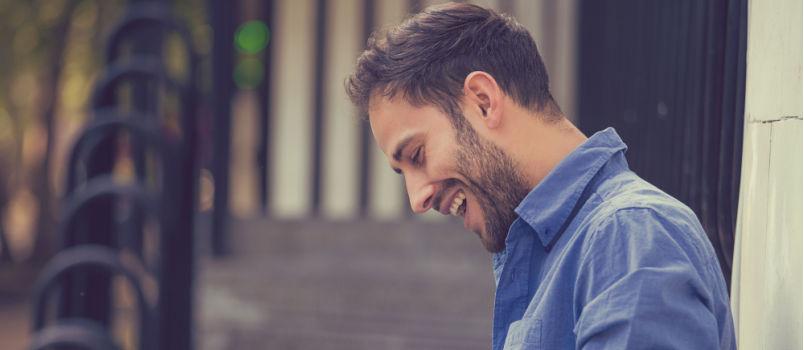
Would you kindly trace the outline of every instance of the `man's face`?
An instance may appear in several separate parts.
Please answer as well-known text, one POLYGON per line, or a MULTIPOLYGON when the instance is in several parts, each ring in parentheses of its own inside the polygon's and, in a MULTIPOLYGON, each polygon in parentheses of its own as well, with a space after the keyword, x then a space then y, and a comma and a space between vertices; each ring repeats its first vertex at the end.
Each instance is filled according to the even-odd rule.
POLYGON ((432 208, 446 215, 454 215, 463 218, 464 226, 478 235, 487 250, 497 252, 504 248, 508 229, 516 217, 514 209, 530 190, 511 157, 493 143, 480 137, 468 120, 461 116, 457 128, 450 117, 434 106, 415 107, 401 98, 388 99, 378 97, 372 104, 369 112, 371 127, 376 141, 388 159, 392 168, 404 176, 412 210, 417 213, 423 213, 432 208))

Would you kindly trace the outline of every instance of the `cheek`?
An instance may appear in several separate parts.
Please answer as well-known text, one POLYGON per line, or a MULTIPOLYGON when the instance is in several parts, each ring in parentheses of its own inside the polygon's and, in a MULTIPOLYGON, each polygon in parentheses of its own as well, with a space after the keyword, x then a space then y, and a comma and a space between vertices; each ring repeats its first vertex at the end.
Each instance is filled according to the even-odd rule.
POLYGON ((432 132, 429 136, 430 141, 427 146, 425 153, 427 164, 433 166, 433 171, 438 173, 442 178, 454 178, 460 172, 461 166, 459 163, 462 153, 460 148, 457 144, 450 130, 436 134, 435 136, 432 132))
POLYGON ((429 173, 433 175, 433 177, 443 179, 456 179, 461 180, 463 179, 462 166, 459 164, 454 152, 441 152, 439 153, 433 152, 426 155, 426 165, 425 167, 429 173))

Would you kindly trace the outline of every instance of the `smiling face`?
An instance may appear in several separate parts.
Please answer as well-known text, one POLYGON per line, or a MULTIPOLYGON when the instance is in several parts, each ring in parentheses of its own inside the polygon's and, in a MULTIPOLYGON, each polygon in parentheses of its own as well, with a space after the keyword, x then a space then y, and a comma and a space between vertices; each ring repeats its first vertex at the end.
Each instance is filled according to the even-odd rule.
POLYGON ((422 213, 432 208, 442 213, 463 217, 465 226, 478 234, 487 249, 496 252, 504 249, 508 228, 516 217, 514 209, 540 180, 583 135, 575 130, 576 137, 566 137, 559 129, 574 129, 563 121, 563 115, 550 94, 548 76, 535 42, 526 29, 510 17, 476 5, 459 2, 429 7, 395 27, 372 34, 358 60, 355 72, 346 79, 346 93, 363 114, 367 111, 375 139, 394 169, 404 176, 413 212, 422 213))
POLYGON ((392 168, 404 176, 412 210, 418 214, 433 209, 443 214, 462 217, 466 228, 478 234, 485 248, 492 252, 500 252, 504 247, 508 229, 516 217, 514 209, 530 190, 525 180, 520 174, 514 160, 495 144, 481 137, 464 116, 453 118, 434 106, 413 106, 402 98, 389 98, 379 97, 370 105, 369 119, 375 140, 388 159, 392 168))

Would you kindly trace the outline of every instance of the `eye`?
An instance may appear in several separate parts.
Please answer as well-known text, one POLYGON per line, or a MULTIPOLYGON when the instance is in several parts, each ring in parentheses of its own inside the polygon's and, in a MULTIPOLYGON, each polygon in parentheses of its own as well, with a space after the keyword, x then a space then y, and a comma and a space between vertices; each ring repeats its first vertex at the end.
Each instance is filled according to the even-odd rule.
POLYGON ((423 151, 423 146, 419 146, 413 154, 411 158, 411 163, 415 165, 419 165, 423 164, 423 156, 424 158, 423 151))

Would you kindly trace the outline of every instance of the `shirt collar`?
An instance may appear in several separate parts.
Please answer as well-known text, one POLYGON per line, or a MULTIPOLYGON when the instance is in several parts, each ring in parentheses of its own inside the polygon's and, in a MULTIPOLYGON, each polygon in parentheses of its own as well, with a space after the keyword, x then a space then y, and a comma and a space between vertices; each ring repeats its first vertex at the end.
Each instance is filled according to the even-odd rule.
POLYGON ((583 191, 592 179, 615 153, 626 151, 627 147, 613 128, 608 128, 594 134, 566 157, 527 195, 517 207, 515 211, 523 220, 533 228, 546 249, 554 240, 559 230, 568 219, 583 191))

